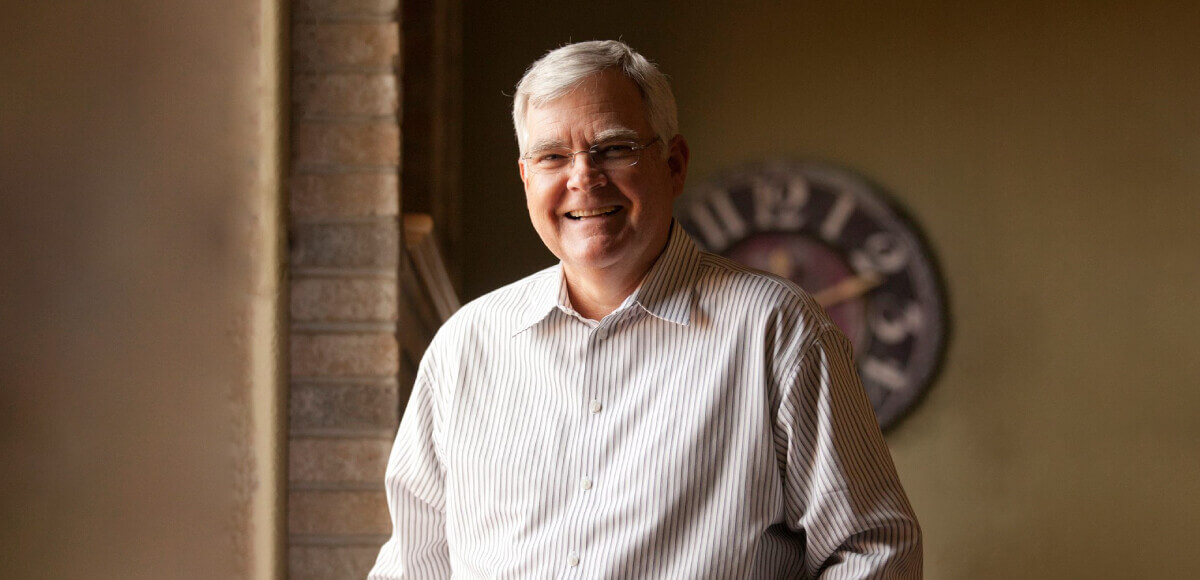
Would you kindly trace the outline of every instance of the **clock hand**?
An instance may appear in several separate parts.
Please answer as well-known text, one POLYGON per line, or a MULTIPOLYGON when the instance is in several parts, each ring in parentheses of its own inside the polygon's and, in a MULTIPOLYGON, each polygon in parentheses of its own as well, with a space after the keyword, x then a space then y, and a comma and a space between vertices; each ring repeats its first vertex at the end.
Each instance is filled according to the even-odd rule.
POLYGON ((868 273, 860 276, 851 276, 843 279, 836 283, 817 292, 812 295, 816 302, 824 309, 864 294, 882 283, 883 277, 875 273, 868 273))

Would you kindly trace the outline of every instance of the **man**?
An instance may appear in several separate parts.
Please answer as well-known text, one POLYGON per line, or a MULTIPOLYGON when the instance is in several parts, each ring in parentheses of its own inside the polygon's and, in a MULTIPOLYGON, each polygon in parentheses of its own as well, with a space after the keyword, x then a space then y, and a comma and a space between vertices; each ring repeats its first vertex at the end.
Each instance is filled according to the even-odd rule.
POLYGON ((671 216, 672 202, 683 190, 689 156, 687 141, 678 133, 674 99, 666 79, 654 66, 621 42, 574 43, 549 53, 531 67, 517 87, 513 115, 521 155, 518 163, 533 227, 561 263, 471 302, 442 327, 423 360, 387 469, 387 494, 395 528, 370 575, 374 579, 443 577, 720 578, 918 578, 921 573, 920 532, 853 366, 849 344, 810 297, 793 284, 699 251, 671 216))

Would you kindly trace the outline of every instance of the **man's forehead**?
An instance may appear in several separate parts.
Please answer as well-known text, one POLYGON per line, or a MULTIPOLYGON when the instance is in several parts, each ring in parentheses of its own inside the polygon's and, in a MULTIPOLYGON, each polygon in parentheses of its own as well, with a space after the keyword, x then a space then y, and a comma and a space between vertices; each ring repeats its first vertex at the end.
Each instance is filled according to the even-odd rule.
POLYGON ((565 94, 540 102, 531 101, 525 113, 525 130, 531 144, 530 150, 542 143, 575 142, 581 137, 591 143, 618 138, 636 140, 651 128, 643 96, 636 84, 617 69, 608 69, 586 77, 565 94))

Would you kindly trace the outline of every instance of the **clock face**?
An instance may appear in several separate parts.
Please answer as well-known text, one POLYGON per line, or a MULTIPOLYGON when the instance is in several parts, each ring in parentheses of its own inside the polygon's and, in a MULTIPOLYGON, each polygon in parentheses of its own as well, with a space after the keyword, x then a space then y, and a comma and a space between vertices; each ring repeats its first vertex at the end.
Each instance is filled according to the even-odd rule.
POLYGON ((861 177, 834 167, 811 163, 778 163, 745 169, 710 181, 688 196, 691 201, 676 217, 703 248, 791 280, 811 294, 852 342, 859 373, 882 428, 889 428, 917 403, 939 370, 948 333, 945 292, 934 257, 916 226, 886 195, 861 177))

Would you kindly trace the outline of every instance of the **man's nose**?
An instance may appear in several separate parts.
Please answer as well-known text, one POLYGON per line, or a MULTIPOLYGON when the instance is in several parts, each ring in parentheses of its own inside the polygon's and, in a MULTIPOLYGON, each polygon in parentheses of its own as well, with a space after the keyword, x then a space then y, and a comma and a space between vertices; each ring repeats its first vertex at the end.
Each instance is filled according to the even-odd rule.
POLYGON ((607 176, 599 166, 594 163, 589 151, 580 151, 573 154, 567 170, 569 172, 568 187, 575 189, 590 190, 607 184, 607 176))

